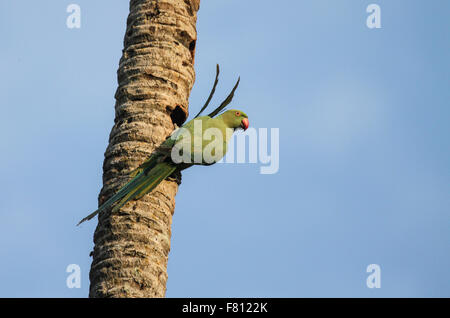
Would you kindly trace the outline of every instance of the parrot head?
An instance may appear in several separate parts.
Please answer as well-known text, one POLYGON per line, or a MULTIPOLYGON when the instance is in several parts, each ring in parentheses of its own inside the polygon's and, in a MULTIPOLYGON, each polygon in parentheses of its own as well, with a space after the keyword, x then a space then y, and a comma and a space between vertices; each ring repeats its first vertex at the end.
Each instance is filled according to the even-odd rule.
POLYGON ((235 129, 237 129, 241 128, 245 131, 249 126, 249 122, 248 117, 245 113, 239 110, 228 110, 223 113, 222 116, 228 127, 235 129))

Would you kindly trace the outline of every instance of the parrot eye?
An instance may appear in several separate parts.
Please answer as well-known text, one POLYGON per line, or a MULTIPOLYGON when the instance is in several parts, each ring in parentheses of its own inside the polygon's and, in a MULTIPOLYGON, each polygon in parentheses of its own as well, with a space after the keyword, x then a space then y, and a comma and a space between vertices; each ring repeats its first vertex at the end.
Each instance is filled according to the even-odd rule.
POLYGON ((235 114, 238 118, 241 114, 239 111, 236 111, 235 114))

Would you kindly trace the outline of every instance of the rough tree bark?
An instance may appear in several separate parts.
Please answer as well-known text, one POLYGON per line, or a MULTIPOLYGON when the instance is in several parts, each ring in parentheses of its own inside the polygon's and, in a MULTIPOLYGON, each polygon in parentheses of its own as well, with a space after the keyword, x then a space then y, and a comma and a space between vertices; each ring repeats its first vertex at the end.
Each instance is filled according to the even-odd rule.
MULTIPOLYGON (((118 88, 116 94, 115 123, 111 131, 103 166, 103 187, 99 196, 99 203, 103 202, 128 181, 127 174, 145 160, 151 153, 174 130, 174 124, 181 125, 187 117, 189 95, 195 79, 194 60, 196 41, 196 20, 200 0, 131 0, 123 52, 118 71, 118 88)), ((170 248, 171 225, 178 185, 174 180, 166 180, 157 187, 153 193, 147 195, 140 200, 127 203, 118 213, 111 215, 110 210, 100 214, 98 224, 94 236, 93 260, 90 272, 90 297, 164 297, 166 289, 168 256, 170 248)))

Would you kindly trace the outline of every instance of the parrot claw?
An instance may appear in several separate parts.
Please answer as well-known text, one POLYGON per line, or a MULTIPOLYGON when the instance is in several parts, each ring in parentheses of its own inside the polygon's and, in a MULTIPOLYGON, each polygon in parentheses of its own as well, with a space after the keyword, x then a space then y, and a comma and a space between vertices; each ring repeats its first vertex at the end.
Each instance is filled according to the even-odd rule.
POLYGON ((180 185, 182 180, 182 176, 180 171, 176 171, 172 173, 167 179, 167 180, 176 182, 179 186, 180 185))

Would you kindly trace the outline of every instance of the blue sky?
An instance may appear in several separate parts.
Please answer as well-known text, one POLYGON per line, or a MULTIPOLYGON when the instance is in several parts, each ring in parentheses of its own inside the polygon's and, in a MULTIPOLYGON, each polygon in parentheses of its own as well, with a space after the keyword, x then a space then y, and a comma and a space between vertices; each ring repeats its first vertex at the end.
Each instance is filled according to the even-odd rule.
MULTIPOLYGON (((260 175, 258 164, 225 164, 186 170, 176 200, 168 274, 167 297, 450 297, 450 203, 449 194, 450 42, 450 2, 445 0, 423 1, 365 1, 343 0, 274 1, 203 0, 198 14, 196 60, 197 79, 190 98, 190 113, 196 113, 209 93, 216 63, 221 64, 221 79, 214 102, 226 95, 239 74, 242 80, 232 105, 245 111, 255 128, 280 128, 280 170, 274 175, 260 175), (381 289, 371 289, 366 287, 366 267, 370 264, 381 265, 381 289), (380 4, 382 29, 368 29, 366 8, 371 3, 380 4)), ((0 297, 87 297, 89 285, 90 252, 97 219, 75 228, 77 221, 95 209, 101 182, 103 156, 113 122, 117 67, 122 48, 129 1, 1 1, 0 6, 0 67, 1 123, 0 128, 0 193, 0 297), (66 28, 66 8, 71 2, 81 5, 81 29, 66 28), (82 275, 81 289, 66 288, 66 266, 79 263, 82 275)))

